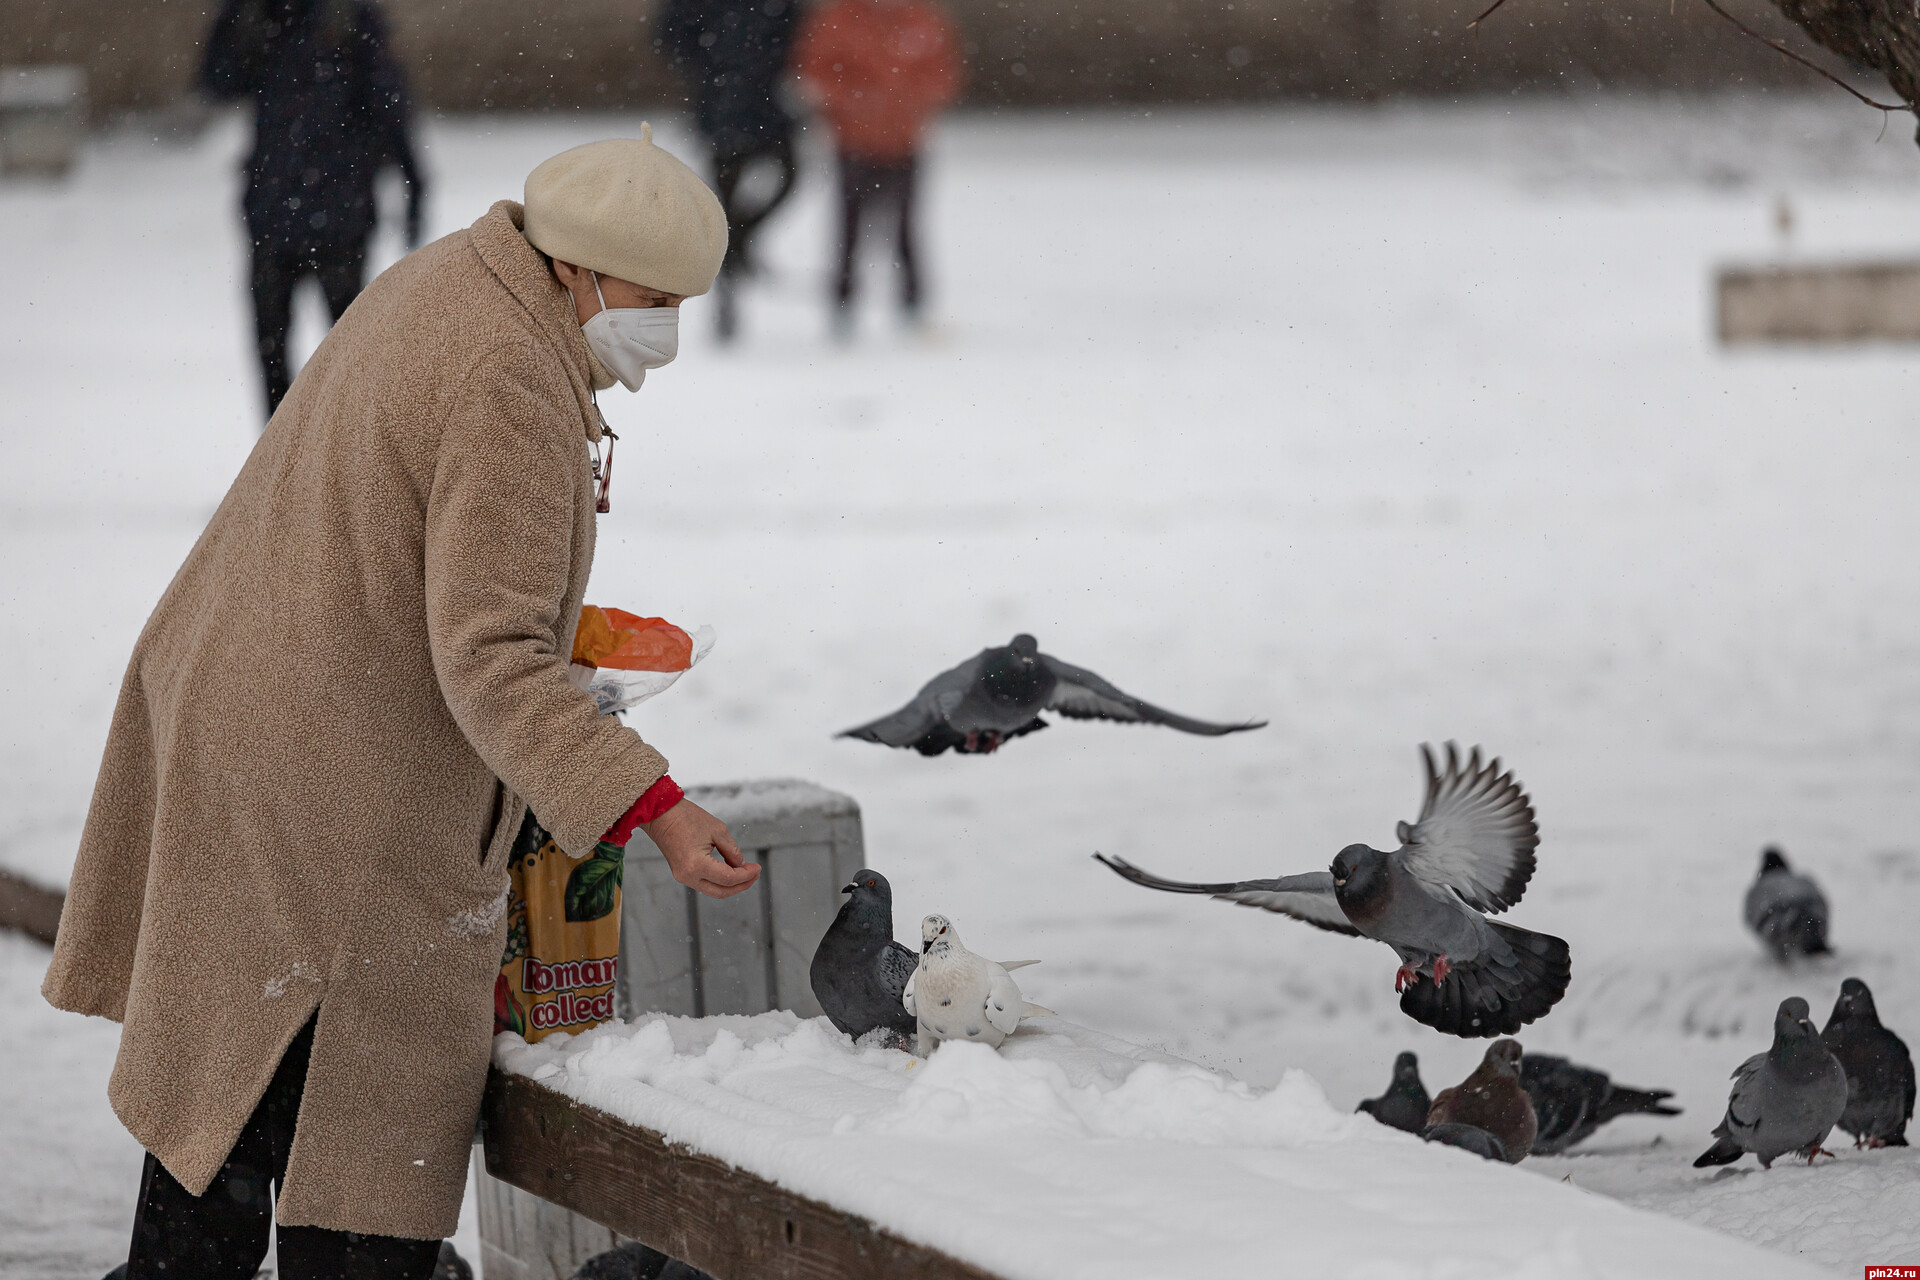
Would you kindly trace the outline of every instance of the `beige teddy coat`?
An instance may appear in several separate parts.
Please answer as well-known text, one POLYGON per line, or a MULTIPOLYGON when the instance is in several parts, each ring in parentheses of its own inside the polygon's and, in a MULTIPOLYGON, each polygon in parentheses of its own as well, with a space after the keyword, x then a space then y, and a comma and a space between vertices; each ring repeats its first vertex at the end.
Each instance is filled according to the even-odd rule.
POLYGON ((298 1030, 319 1009, 309 1074, 277 1214, 280 1223, 429 1239, 454 1231, 489 1057, 493 990, 505 939, 506 857, 528 803, 566 851, 582 855, 667 768, 664 758, 567 682, 568 659, 596 542, 589 444, 600 436, 588 350, 569 297, 519 230, 520 206, 502 201, 470 228, 418 251, 379 277, 348 310, 306 366, 138 638, 115 711, 43 993, 55 1006, 124 1023, 109 1099, 126 1127, 192 1193, 205 1191, 298 1030))

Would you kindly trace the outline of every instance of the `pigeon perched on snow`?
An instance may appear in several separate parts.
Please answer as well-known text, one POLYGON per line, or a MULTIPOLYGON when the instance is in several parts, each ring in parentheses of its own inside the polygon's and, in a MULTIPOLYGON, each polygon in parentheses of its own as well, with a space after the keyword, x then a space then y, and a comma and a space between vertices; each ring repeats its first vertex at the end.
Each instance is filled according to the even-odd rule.
POLYGON ((1827 954, 1828 905, 1822 893, 1811 879, 1790 869, 1778 846, 1769 846, 1763 850, 1760 872, 1745 896, 1744 907, 1745 921, 1782 963, 1799 956, 1827 954))
POLYGON ((1521 1045, 1512 1039, 1501 1039, 1489 1046, 1480 1065, 1460 1084, 1441 1091, 1434 1100, 1427 1117, 1429 1127, 1463 1123, 1483 1130, 1499 1140, 1510 1163, 1517 1163, 1530 1154, 1538 1126, 1532 1103, 1520 1082, 1521 1045))
POLYGON ((1464 1149, 1492 1161, 1513 1163, 1506 1147, 1499 1138, 1476 1126, 1464 1123, 1443 1123, 1428 1127, 1420 1132, 1423 1140, 1464 1149))
POLYGON ((1420 1078, 1417 1057, 1413 1052, 1401 1052, 1395 1060, 1392 1081, 1383 1096, 1362 1101, 1355 1111, 1369 1113, 1379 1122, 1404 1131, 1418 1134, 1425 1126, 1431 1100, 1420 1078))
POLYGON ((1265 720, 1222 725, 1181 716, 1128 695, 1094 673, 1040 652, 1033 636, 1020 633, 1006 647, 990 648, 932 679, 900 711, 838 734, 898 748, 911 747, 930 757, 952 748, 957 753, 991 753, 1009 739, 1048 727, 1038 713, 1051 710, 1069 718, 1159 724, 1193 734, 1216 736, 1264 727, 1265 720))
POLYGON ((1639 1090, 1613 1084, 1606 1073, 1574 1064, 1565 1058, 1527 1053, 1521 1060, 1521 1083, 1533 1104, 1538 1126, 1530 1154, 1555 1156, 1587 1138, 1606 1122, 1627 1114, 1678 1115, 1682 1110, 1664 1103, 1673 1094, 1666 1090, 1639 1090))
POLYGON ((922 955, 904 990, 903 1005, 917 1020, 917 1053, 925 1058, 941 1040, 970 1040, 997 1048, 1025 1016, 1051 1014, 1049 1009, 1026 1002, 1008 971, 1038 962, 995 963, 967 950, 945 916, 929 914, 922 922, 922 955))
POLYGON ((1907 1146, 1904 1130, 1914 1111, 1916 1092, 1915 1067, 1904 1041, 1880 1023, 1871 992, 1859 978, 1845 980, 1821 1040, 1845 1070, 1848 1088, 1847 1104, 1837 1124, 1856 1139, 1856 1147, 1907 1146))
POLYGON ((1502 912, 1519 900, 1534 869, 1538 833, 1529 799, 1496 759, 1483 766, 1477 746, 1463 763, 1449 742, 1444 771, 1437 770, 1432 750, 1423 745, 1427 791, 1419 821, 1397 826, 1401 847, 1389 854, 1358 843, 1342 848, 1329 871, 1273 879, 1205 884, 1168 880, 1148 873, 1119 858, 1094 856, 1133 883, 1169 892, 1204 894, 1280 913, 1330 931, 1375 939, 1394 947, 1402 962, 1395 979, 1403 1013, 1442 1032, 1468 1038, 1509 1034, 1546 1013, 1564 995, 1571 973, 1569 946, 1561 939, 1488 920, 1480 912, 1502 912))
POLYGON ((915 952, 893 940, 891 887, 883 875, 870 869, 861 869, 841 891, 848 896, 816 950, 810 965, 810 983, 815 996, 834 1027, 856 1039, 878 1028, 887 1028, 903 1047, 915 1030, 915 1021, 902 1005, 902 995, 919 961, 915 952))
POLYGON ((1810 1019, 1807 1001, 1796 997, 1782 1002, 1776 1015, 1772 1048, 1748 1059, 1735 1071, 1726 1115, 1714 1132, 1717 1142, 1694 1161, 1695 1167, 1729 1164, 1751 1151, 1767 1169, 1775 1158, 1790 1152, 1805 1156, 1809 1164, 1824 1151, 1821 1145, 1842 1116, 1848 1100, 1848 1081, 1841 1064, 1826 1047, 1810 1019))

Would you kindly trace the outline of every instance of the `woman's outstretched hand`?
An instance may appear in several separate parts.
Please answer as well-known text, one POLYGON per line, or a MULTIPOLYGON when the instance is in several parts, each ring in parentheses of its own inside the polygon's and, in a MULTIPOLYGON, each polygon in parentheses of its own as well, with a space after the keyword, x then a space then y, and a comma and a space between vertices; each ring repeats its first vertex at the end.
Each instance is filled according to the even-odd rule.
POLYGON ((748 890, 758 879, 761 865, 747 862, 725 823, 691 801, 683 799, 656 819, 640 826, 668 861, 675 881, 713 899, 726 899, 748 890))

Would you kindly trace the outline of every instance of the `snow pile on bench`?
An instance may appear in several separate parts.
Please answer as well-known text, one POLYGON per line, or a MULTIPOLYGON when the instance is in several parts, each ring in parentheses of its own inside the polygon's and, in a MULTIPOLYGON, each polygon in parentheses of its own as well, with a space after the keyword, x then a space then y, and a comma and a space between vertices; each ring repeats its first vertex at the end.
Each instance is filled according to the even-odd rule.
POLYGON ((529 1046, 511 1033, 495 1038, 495 1064, 617 1117, 1012 1280, 1132 1277, 1461 1277, 1543 1280, 1740 1274, 1748 1280, 1824 1274, 1786 1257, 1417 1139, 1333 1109, 1312 1077, 1292 1070, 1270 1091, 1049 1017, 1029 1022, 999 1050, 949 1042, 929 1060, 851 1042, 824 1020, 779 1013, 692 1019, 655 1015, 529 1046))

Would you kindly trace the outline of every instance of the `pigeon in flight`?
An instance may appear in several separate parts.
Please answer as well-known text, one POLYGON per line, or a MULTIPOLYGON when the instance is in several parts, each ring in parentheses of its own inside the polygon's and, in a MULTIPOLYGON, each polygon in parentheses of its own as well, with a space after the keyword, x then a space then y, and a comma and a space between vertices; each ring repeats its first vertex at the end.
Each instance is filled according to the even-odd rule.
POLYGON ((861 869, 841 891, 848 896, 816 950, 810 966, 810 983, 815 996, 835 1028, 857 1039, 880 1027, 890 1031, 889 1039, 903 1048, 915 1031, 915 1021, 902 1005, 902 995, 918 963, 917 954, 893 939, 891 887, 885 877, 872 869, 861 869))
POLYGON ((997 1048, 1025 1016, 1052 1014, 1051 1010, 1026 1002, 1008 971, 1038 962, 1029 960, 999 964, 967 950, 946 916, 930 915, 922 920, 922 956, 903 993, 903 1006, 917 1021, 917 1053, 926 1058, 938 1043, 948 1039, 973 1041, 997 1048))
POLYGON ((1672 1091, 1634 1089, 1614 1084, 1606 1073, 1574 1064, 1563 1057, 1526 1053, 1521 1061, 1521 1083, 1533 1104, 1538 1126, 1530 1154, 1556 1155, 1581 1142, 1610 1120, 1627 1114, 1678 1115, 1681 1109, 1665 1104, 1672 1091))
POLYGON ((1791 870, 1777 845, 1764 848, 1760 872, 1745 896, 1744 911, 1746 922, 1780 961, 1787 962, 1795 957, 1827 954, 1828 905, 1822 893, 1810 878, 1791 870))
POLYGON ((1464 761, 1449 742, 1444 769, 1438 768, 1430 747, 1421 746, 1426 768, 1426 797, 1418 822, 1397 826, 1401 847, 1388 853, 1357 843, 1340 850, 1329 871, 1272 879, 1217 883, 1179 882, 1152 875, 1117 857, 1093 856, 1131 882, 1162 891, 1207 895, 1283 914, 1333 932, 1366 937, 1389 944, 1403 961, 1394 980, 1404 1014, 1443 1033, 1469 1038, 1510 1034, 1546 1013, 1564 995, 1571 973, 1570 951, 1564 940, 1486 919, 1519 901, 1534 869, 1538 834, 1529 798, 1496 758, 1483 766, 1477 746, 1464 761))
POLYGON ((1507 1149, 1499 1138, 1476 1126, 1464 1123, 1440 1123, 1419 1131, 1423 1140, 1460 1148, 1494 1161, 1512 1163, 1507 1149))
POLYGON ((931 680, 901 710, 837 735, 899 748, 911 747, 930 757, 951 749, 958 753, 990 754, 1010 739, 1048 727, 1038 713, 1050 710, 1069 718, 1166 725, 1186 733, 1216 736, 1264 727, 1265 720, 1222 725, 1181 716, 1126 694, 1098 675, 1040 652, 1033 636, 1020 633, 1007 646, 987 649, 931 680))
POLYGON ((1714 1131, 1716 1143, 1694 1161, 1695 1168, 1733 1163, 1749 1151, 1757 1156, 1763 1168, 1770 1168, 1772 1161, 1789 1152, 1805 1156, 1809 1164, 1824 1151, 1821 1144, 1840 1120, 1848 1103, 1848 1081, 1841 1063, 1830 1053, 1810 1019, 1806 1000, 1796 997, 1783 1000, 1776 1015, 1772 1048, 1745 1060, 1735 1072, 1726 1115, 1714 1131))
POLYGON ((1363 1100, 1355 1111, 1369 1113, 1379 1122, 1404 1131, 1417 1134, 1425 1127, 1431 1100, 1420 1078, 1417 1057, 1413 1052, 1401 1052, 1394 1061, 1392 1081, 1384 1094, 1377 1098, 1363 1100))
POLYGON ((1509 1163, 1517 1163, 1530 1154, 1537 1131, 1537 1120, 1531 1100, 1520 1082, 1521 1045, 1513 1039, 1499 1039, 1489 1046, 1480 1065, 1458 1085, 1442 1090, 1435 1098, 1427 1116, 1429 1127, 1453 1124, 1471 1125, 1488 1133, 1500 1141, 1509 1163))
POLYGON ((1871 992, 1860 978, 1847 978, 1821 1038, 1845 1071, 1848 1087, 1847 1105, 1837 1124, 1856 1139, 1856 1147, 1908 1146, 1904 1131, 1915 1110, 1916 1080, 1914 1064, 1904 1041, 1880 1023, 1871 992))

